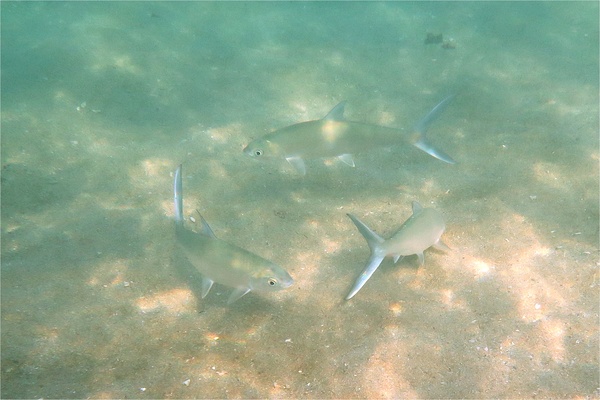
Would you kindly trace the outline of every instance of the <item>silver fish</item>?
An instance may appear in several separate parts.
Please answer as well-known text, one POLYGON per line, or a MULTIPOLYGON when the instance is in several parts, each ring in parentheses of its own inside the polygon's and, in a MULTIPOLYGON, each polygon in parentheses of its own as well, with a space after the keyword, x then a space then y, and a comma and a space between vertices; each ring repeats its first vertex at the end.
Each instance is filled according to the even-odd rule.
POLYGON ((185 228, 183 215, 182 168, 180 164, 175 173, 174 184, 175 230, 177 243, 189 260, 203 276, 201 297, 204 298, 208 293, 215 282, 234 288, 233 292, 229 298, 228 303, 232 303, 252 290, 261 291, 275 291, 285 289, 292 285, 293 279, 283 268, 249 251, 224 241, 217 238, 204 218, 200 214, 200 220, 202 227, 201 232, 197 233, 185 228))
POLYGON ((347 214, 366 240, 371 250, 371 254, 366 266, 355 282, 354 286, 346 296, 346 300, 350 299, 362 288, 382 262, 385 257, 392 256, 395 264, 404 256, 416 254, 422 266, 424 262, 423 251, 432 246, 444 250, 450 250, 440 239, 445 229, 445 223, 441 213, 431 208, 422 208, 418 202, 413 201, 412 205, 413 213, 392 236, 390 239, 385 240, 374 232, 356 217, 351 214, 347 214))
POLYGON ((434 157, 450 164, 456 163, 450 156, 430 143, 426 136, 427 129, 433 120, 440 115, 455 95, 447 97, 438 104, 414 126, 413 133, 407 136, 402 130, 357 122, 348 121, 343 117, 345 101, 338 104, 323 119, 298 123, 275 131, 251 142, 243 150, 245 154, 254 158, 263 158, 267 157, 284 158, 302 175, 306 174, 305 159, 336 157, 350 166, 355 167, 352 154, 372 148, 388 146, 400 140, 404 140, 434 157))

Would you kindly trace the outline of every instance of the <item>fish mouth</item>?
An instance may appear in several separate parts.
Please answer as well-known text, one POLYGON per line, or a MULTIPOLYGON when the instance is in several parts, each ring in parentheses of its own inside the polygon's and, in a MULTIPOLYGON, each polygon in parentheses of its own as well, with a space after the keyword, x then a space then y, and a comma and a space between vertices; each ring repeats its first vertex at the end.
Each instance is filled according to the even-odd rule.
POLYGON ((285 274, 288 276, 280 277, 280 279, 279 284, 281 289, 285 289, 293 285, 294 281, 294 280, 289 274, 285 274))
POLYGON ((253 151, 249 146, 248 146, 243 149, 243 153, 247 156, 248 156, 254 159, 256 158, 256 156, 253 151))
POLYGON ((289 287, 293 285, 294 281, 291 277, 288 281, 287 279, 286 281, 281 283, 281 287, 284 289, 289 287))

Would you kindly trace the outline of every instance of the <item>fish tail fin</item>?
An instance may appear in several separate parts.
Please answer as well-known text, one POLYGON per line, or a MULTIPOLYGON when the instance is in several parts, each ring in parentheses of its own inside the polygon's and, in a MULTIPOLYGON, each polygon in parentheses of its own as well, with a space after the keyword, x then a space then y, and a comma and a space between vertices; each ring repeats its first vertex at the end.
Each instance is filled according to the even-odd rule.
POLYGON ((182 228, 184 224, 183 211, 183 201, 182 180, 181 173, 182 169, 182 165, 180 164, 175 172, 174 181, 174 198, 175 220, 175 224, 176 228, 182 228))
POLYGON ((429 126, 446 108, 455 95, 450 95, 437 104, 431 111, 415 124, 414 130, 418 136, 413 144, 414 146, 436 158, 442 161, 452 164, 457 163, 450 156, 440 149, 431 144, 427 138, 426 133, 429 126))
POLYGON ((356 217, 354 215, 347 213, 348 216, 353 222, 363 237, 364 237, 368 244, 372 254, 378 252, 382 244, 385 240, 376 233, 374 232, 366 225, 356 217))
POLYGON ((385 254, 382 250, 382 245, 385 240, 374 232, 360 220, 351 214, 347 214, 368 243, 371 253, 371 254, 366 266, 356 280, 352 288, 345 299, 348 300, 354 296, 364 285, 370 278, 379 266, 385 257, 385 254))
POLYGON ((365 267, 361 273, 356 280, 352 288, 345 298, 347 300, 351 299, 364 285, 370 278, 379 266, 385 257, 383 256, 372 253, 365 267))

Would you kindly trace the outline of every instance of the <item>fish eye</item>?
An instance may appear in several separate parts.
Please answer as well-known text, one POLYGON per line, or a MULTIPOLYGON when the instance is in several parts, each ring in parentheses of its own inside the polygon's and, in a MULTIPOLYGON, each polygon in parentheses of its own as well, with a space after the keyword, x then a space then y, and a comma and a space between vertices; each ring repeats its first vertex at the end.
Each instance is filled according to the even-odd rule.
POLYGON ((258 149, 254 151, 255 156, 261 156, 263 153, 264 152, 260 149, 258 149))
POLYGON ((275 278, 272 278, 268 279, 268 284, 271 286, 275 286, 277 284, 277 280, 275 278))

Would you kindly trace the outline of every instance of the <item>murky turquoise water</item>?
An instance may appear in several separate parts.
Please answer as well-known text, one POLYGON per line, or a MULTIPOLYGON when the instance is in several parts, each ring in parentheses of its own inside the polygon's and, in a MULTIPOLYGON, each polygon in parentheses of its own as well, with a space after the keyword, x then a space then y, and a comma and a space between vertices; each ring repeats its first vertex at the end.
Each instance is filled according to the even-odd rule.
POLYGON ((2 398, 595 398, 600 396, 598 359, 599 291, 598 2, 485 2, 351 3, 1 2, 2 307, 2 398), (283 160, 252 160, 241 151, 253 139, 293 123, 321 118, 336 104, 345 99, 348 119, 409 130, 435 104, 450 93, 458 95, 429 131, 430 140, 459 162, 448 166, 401 141, 355 154, 355 169, 337 160, 307 160, 307 176, 300 176, 283 160), (283 292, 248 294, 228 307, 229 288, 217 284, 205 299, 200 298, 200 276, 174 246, 172 173, 183 162, 186 214, 199 209, 219 237, 275 261, 293 276, 296 284, 283 292), (353 300, 343 300, 370 254, 366 243, 345 214, 352 213, 387 238, 411 213, 412 200, 438 210, 447 219, 443 240, 453 251, 426 250, 422 268, 414 255, 395 265, 387 259, 353 300), (427 34, 443 34, 441 42, 426 44, 427 34))

